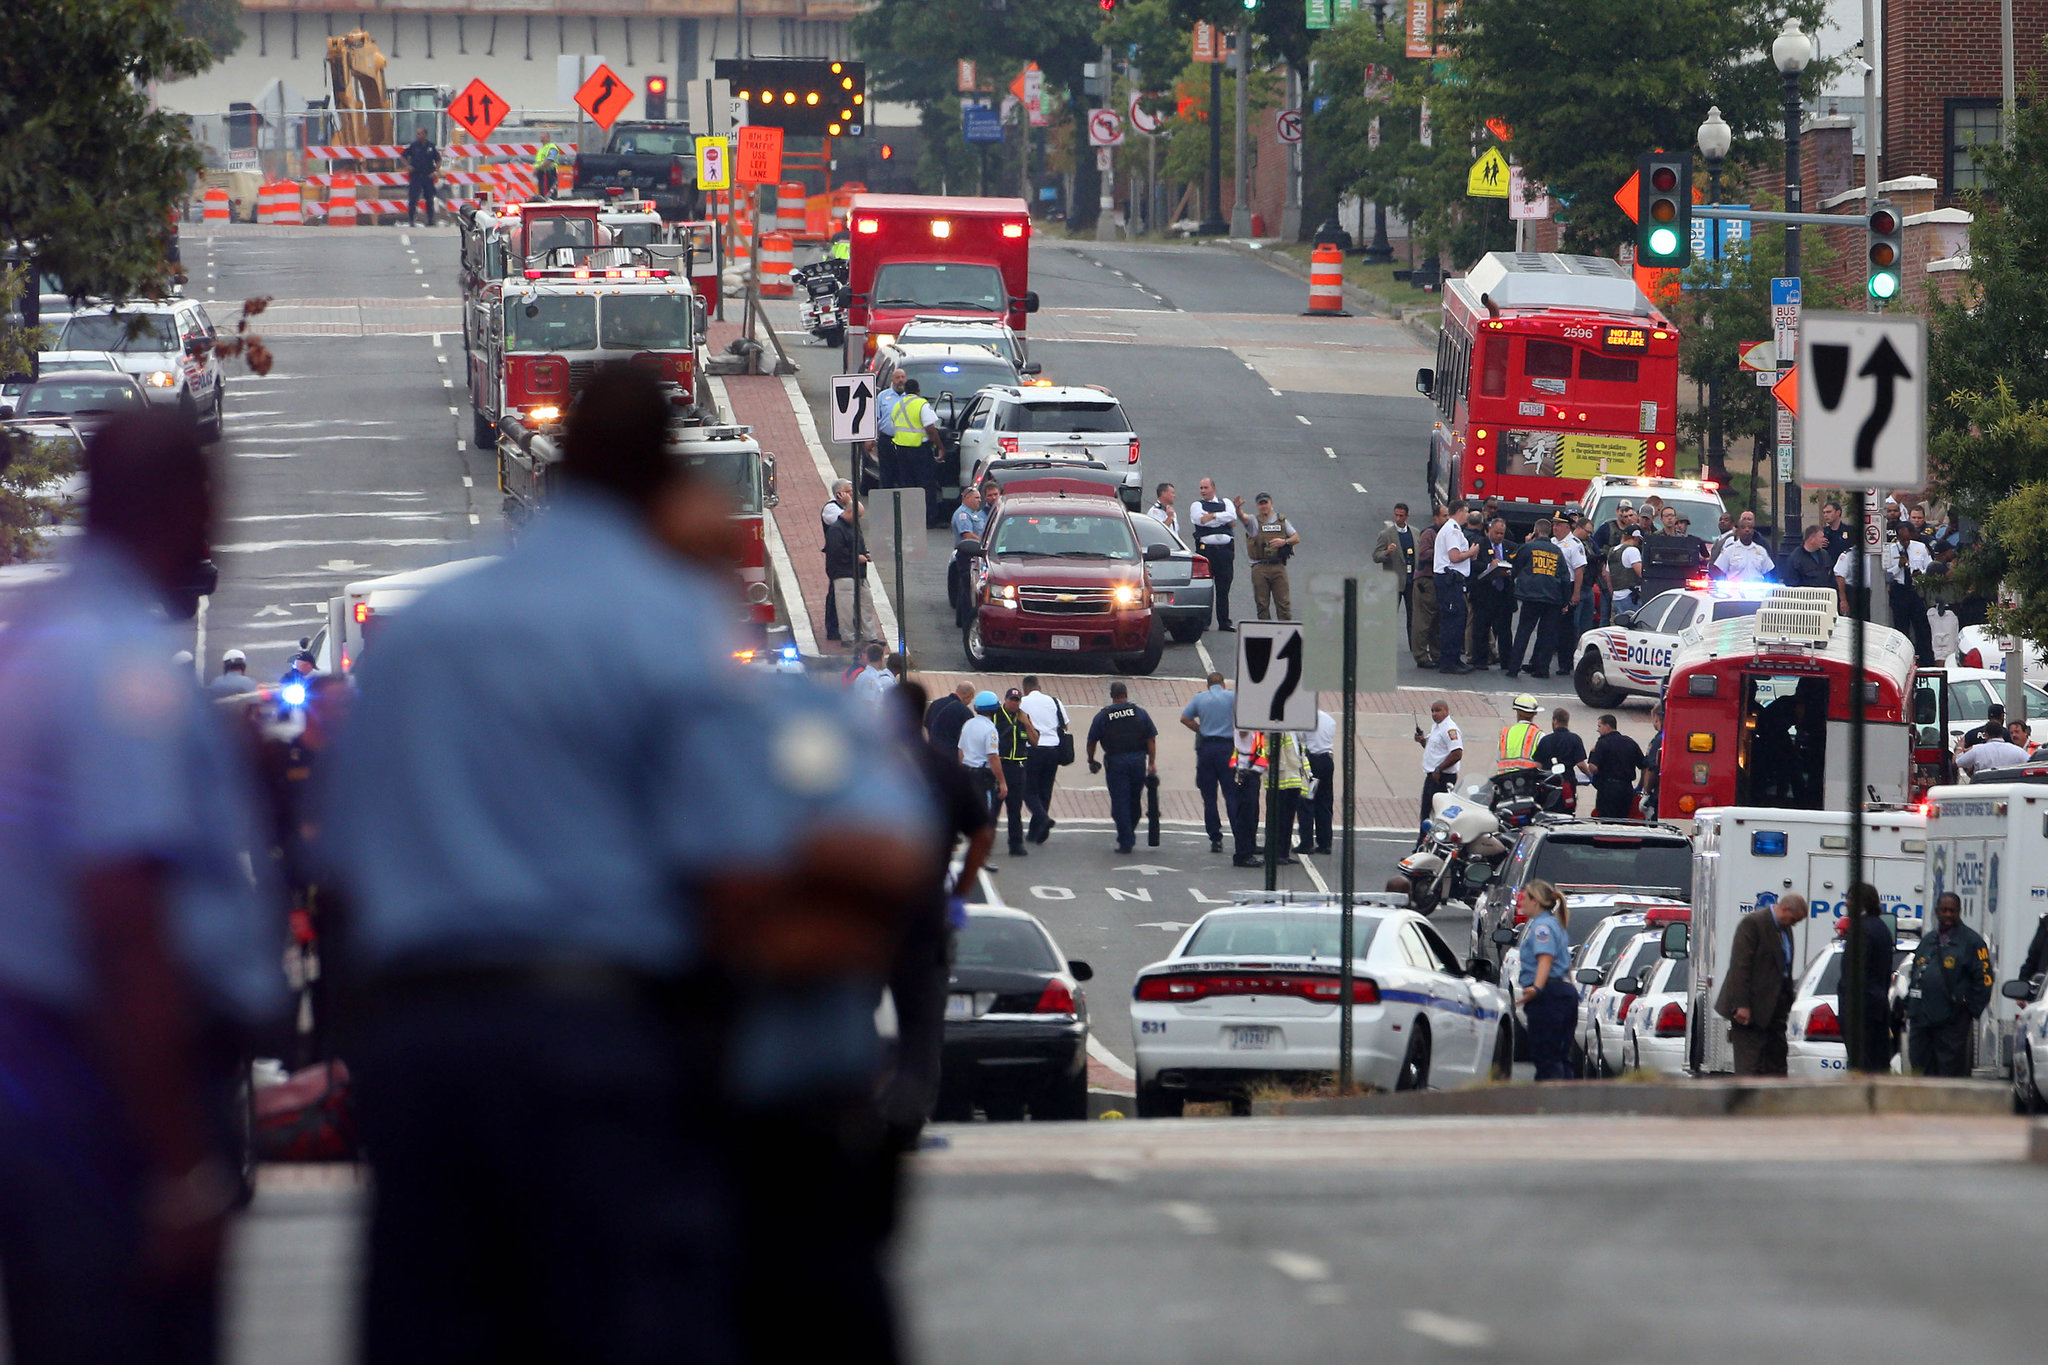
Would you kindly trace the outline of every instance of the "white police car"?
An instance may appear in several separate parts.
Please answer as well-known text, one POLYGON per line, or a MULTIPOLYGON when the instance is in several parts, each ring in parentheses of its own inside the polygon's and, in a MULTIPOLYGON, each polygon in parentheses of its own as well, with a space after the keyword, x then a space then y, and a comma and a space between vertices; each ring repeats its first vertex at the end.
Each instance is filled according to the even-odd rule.
MULTIPOLYGON (((1839 991, 1846 948, 1839 934, 1846 920, 1837 920, 1837 939, 1809 964, 1796 990, 1788 1019, 1788 1074, 1796 1078, 1842 1077, 1847 1071, 1847 1052, 1843 1041, 1839 991)), ((1905 931, 1898 936, 1894 952, 1891 997, 1894 1009, 1902 999, 1905 987, 1901 974, 1918 944, 1918 935, 1905 931)), ((1890 1069, 1903 1071, 1901 1059, 1895 1056, 1890 1069)), ((2021 1083, 2015 1078, 2016 1095, 2021 1083)))
POLYGON ((2012 998, 2026 1000, 2014 1018, 2011 1080, 2015 1112, 2025 1114, 2048 1112, 2048 997, 2035 998, 2033 981, 2013 980, 2002 984, 2001 992, 2012 998))
POLYGON ((1580 1009, 1577 1042, 1582 1055, 1582 1074, 1589 1078, 1607 1078, 1623 1069, 1623 1015, 1634 999, 1637 977, 1657 962, 1661 933, 1647 929, 1646 917, 1642 913, 1616 914, 1609 919, 1620 922, 1610 939, 1617 937, 1622 941, 1604 965, 1580 967, 1574 974, 1584 989, 1580 1009))
POLYGON ((1575 646, 1574 684, 1579 698, 1590 707, 1613 707, 1630 695, 1660 696, 1683 632, 1696 625, 1755 614, 1777 584, 1714 582, 1695 578, 1686 588, 1661 592, 1635 610, 1618 614, 1613 624, 1585 632, 1575 646))
POLYGON ((1625 1013, 1623 1024, 1623 1071, 1675 1077, 1684 1074, 1687 1064, 1687 1011, 1690 992, 1690 959, 1661 957, 1643 973, 1642 990, 1625 1013))
MULTIPOLYGON (((1260 1082, 1321 1079, 1336 1069, 1338 1058, 1340 909, 1333 898, 1309 893, 1257 893, 1242 904, 1210 911, 1185 932, 1166 959, 1141 969, 1134 984, 1132 1014, 1140 1117, 1177 1116, 1189 1100, 1226 1100, 1242 1108, 1260 1082)), ((1509 1074, 1513 1040, 1505 1014, 1510 1000, 1483 959, 1467 971, 1429 922, 1391 896, 1353 907, 1353 1067, 1358 1083, 1385 1090, 1464 1086, 1509 1074)))

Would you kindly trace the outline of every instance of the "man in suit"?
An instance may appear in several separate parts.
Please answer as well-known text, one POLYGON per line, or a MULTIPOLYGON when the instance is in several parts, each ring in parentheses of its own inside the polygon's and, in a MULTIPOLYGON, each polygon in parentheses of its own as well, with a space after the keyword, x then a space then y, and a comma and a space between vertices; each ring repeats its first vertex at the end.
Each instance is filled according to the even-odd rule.
POLYGON ((1715 1003, 1716 1013, 1729 1020, 1736 1075, 1787 1075, 1786 1027, 1794 992, 1791 928, 1807 916, 1808 904, 1804 897, 1792 892, 1771 905, 1744 915, 1735 932, 1729 969, 1715 1003))
POLYGON ((1411 587, 1415 571, 1417 545, 1415 529, 1409 525, 1409 506, 1403 501, 1393 507, 1393 520, 1378 534, 1371 558, 1393 577, 1406 616, 1406 624, 1412 636, 1414 615, 1411 587))

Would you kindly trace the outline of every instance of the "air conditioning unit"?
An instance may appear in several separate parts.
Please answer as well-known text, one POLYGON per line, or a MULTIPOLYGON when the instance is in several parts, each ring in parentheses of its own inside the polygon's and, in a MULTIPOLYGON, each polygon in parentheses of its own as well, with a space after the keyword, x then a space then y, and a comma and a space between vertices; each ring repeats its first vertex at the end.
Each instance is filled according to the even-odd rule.
POLYGON ((1785 642, 1821 647, 1830 640, 1839 614, 1837 597, 1833 591, 1819 588, 1780 588, 1763 602, 1755 616, 1754 637, 1758 642, 1785 642))

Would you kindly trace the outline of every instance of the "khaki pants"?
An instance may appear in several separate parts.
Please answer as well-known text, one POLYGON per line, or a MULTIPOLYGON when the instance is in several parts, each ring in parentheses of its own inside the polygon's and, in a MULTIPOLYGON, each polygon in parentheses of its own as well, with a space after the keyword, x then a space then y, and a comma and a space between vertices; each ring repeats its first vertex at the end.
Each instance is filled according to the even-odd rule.
POLYGON ((1295 620, 1291 608, 1291 594, 1285 565, 1265 562, 1254 562, 1251 573, 1254 600, 1258 620, 1295 620))
POLYGON ((1439 660, 1438 639, 1439 615, 1435 581, 1431 575, 1418 573, 1411 583, 1412 607, 1410 622, 1411 651, 1416 665, 1423 667, 1436 667, 1439 660))

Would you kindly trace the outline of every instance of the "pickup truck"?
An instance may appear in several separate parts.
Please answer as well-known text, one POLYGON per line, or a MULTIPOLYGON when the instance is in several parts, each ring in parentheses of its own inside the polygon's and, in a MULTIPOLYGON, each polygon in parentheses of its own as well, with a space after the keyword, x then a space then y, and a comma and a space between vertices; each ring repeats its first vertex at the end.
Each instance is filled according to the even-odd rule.
POLYGON ((575 159, 576 195, 582 198, 628 197, 653 201, 663 220, 674 221, 699 218, 700 193, 696 186, 694 139, 687 125, 679 121, 641 121, 616 123, 602 152, 579 153, 575 159))

